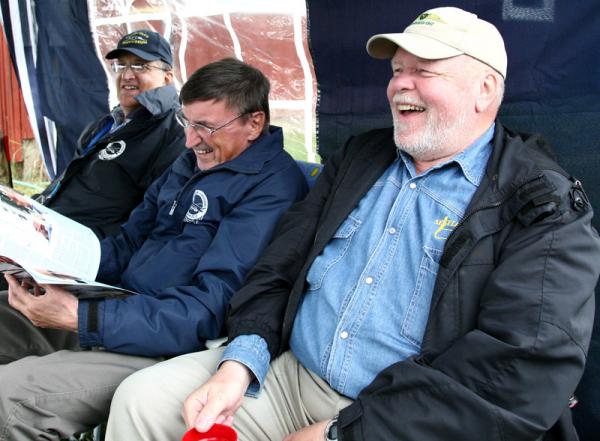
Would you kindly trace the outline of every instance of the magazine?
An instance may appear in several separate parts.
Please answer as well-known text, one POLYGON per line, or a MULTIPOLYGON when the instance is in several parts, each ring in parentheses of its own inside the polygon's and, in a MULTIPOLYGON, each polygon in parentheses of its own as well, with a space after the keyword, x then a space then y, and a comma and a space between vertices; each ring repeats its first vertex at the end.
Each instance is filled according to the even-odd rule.
POLYGON ((135 292, 100 283, 95 281, 100 261, 100 243, 92 230, 48 208, 10 188, 0 185, 0 273, 9 273, 21 281, 26 280, 35 285, 59 285, 81 298, 127 296, 135 292))

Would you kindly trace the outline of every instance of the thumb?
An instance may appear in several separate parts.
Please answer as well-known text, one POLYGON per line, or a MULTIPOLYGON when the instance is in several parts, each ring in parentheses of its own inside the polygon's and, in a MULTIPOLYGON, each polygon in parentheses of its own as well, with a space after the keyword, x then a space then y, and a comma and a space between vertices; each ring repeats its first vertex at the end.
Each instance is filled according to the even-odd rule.
POLYGON ((197 431, 201 432, 205 432, 209 430, 213 425, 216 421, 219 416, 223 413, 224 407, 224 403, 220 400, 213 400, 208 401, 207 403, 201 410, 197 416, 194 425, 197 431))

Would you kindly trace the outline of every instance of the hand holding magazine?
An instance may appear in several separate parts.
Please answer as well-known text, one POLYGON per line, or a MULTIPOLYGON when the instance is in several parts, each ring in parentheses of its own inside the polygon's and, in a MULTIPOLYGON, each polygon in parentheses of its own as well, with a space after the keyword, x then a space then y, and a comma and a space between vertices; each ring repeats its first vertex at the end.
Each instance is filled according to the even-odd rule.
POLYGON ((100 283, 95 281, 100 261, 100 244, 94 233, 88 228, 42 205, 10 188, 0 185, 0 273, 10 274, 20 280, 30 280, 38 285, 59 285, 81 298, 86 298, 129 295, 134 293, 128 290, 100 283))

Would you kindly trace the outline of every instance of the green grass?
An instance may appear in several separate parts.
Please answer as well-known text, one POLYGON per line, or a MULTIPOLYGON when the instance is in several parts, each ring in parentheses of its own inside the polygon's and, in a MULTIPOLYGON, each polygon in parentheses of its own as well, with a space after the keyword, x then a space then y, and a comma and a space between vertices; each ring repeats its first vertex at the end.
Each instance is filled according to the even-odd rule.
POLYGON ((19 182, 13 182, 14 189, 23 194, 29 196, 42 192, 47 186, 50 183, 46 181, 38 182, 23 182, 17 181, 19 182))

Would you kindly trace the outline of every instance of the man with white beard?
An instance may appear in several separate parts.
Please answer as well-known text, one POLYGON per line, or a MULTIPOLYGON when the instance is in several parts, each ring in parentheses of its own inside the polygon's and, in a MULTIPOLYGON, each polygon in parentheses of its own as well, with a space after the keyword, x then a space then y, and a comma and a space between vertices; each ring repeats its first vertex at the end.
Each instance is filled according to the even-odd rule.
POLYGON ((329 160, 310 194, 283 216, 272 242, 230 303, 227 348, 185 355, 138 372, 121 384, 112 402, 108 440, 179 440, 187 427, 206 432, 214 422, 233 425, 242 440, 304 441, 309 440, 553 440, 577 439, 568 407, 583 370, 593 322, 593 294, 599 271, 600 239, 591 224, 592 211, 581 185, 553 161, 548 147, 541 137, 515 134, 495 120, 503 95, 507 58, 502 37, 493 25, 457 8, 435 8, 422 14, 400 34, 378 34, 367 42, 367 51, 375 58, 391 59, 392 74, 387 90, 395 128, 372 131, 352 139, 329 160))

